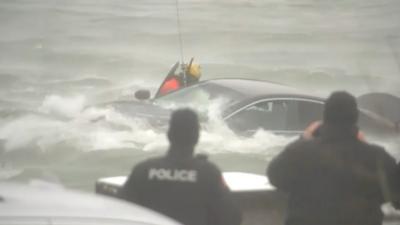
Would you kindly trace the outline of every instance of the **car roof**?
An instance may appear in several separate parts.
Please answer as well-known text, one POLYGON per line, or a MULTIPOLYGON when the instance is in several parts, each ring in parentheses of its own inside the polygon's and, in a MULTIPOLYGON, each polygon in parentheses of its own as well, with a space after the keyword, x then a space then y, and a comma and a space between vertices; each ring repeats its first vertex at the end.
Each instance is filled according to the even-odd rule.
POLYGON ((277 95, 291 95, 302 96, 322 98, 320 96, 314 95, 310 95, 308 91, 307 92, 299 89, 282 84, 268 81, 260 80, 247 79, 229 78, 223 78, 219 79, 213 79, 202 81, 205 83, 211 83, 218 86, 229 89, 233 90, 243 95, 244 98, 252 98, 260 96, 277 95))
POLYGON ((63 188, 45 185, 26 185, 14 183, 0 183, 0 225, 5 218, 35 218, 58 219, 57 218, 87 220, 108 221, 111 225, 114 220, 118 224, 136 224, 159 225, 178 225, 180 224, 160 214, 140 206, 105 196, 68 190, 63 188))

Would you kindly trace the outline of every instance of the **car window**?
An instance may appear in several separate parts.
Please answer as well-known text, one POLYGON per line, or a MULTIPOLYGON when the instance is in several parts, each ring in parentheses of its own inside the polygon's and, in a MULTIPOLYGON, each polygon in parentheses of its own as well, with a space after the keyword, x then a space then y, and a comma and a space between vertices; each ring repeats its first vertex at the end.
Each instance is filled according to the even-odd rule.
POLYGON ((294 99, 292 100, 288 100, 288 104, 291 105, 291 109, 289 113, 289 120, 287 129, 289 130, 296 131, 302 131, 309 125, 313 122, 318 120, 322 120, 323 111, 323 107, 324 107, 322 102, 317 102, 298 99, 294 99))
POLYGON ((232 115, 227 121, 230 127, 235 130, 240 132, 259 129, 270 130, 279 133, 283 132, 284 133, 298 133, 303 131, 311 122, 322 119, 323 107, 323 103, 321 102, 311 101, 299 99, 282 99, 278 100, 266 100, 249 106, 232 115))
POLYGON ((287 124, 288 107, 289 107, 287 102, 282 100, 276 100, 274 101, 264 101, 254 104, 248 106, 236 113, 227 120, 228 123, 231 128, 238 131, 253 131, 259 129, 278 131, 279 130, 286 130, 287 124))

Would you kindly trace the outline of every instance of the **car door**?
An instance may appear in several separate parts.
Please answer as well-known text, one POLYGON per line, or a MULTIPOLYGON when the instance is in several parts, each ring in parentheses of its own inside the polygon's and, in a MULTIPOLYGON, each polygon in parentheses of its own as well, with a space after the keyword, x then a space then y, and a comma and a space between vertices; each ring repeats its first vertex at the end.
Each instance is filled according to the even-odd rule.
POLYGON ((258 100, 245 106, 226 117, 226 122, 230 128, 239 134, 250 135, 259 129, 262 129, 273 132, 277 134, 294 135, 302 133, 302 132, 311 122, 322 119, 323 105, 321 101, 299 98, 270 98, 266 99, 258 100))

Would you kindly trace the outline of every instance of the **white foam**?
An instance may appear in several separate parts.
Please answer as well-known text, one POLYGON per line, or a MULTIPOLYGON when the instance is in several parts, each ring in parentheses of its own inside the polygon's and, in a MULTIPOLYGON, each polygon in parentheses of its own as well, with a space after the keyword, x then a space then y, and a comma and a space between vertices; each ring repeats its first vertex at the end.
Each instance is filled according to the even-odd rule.
MULTIPOLYGON (((62 144, 82 151, 109 150, 120 148, 129 148, 148 152, 157 151, 165 151, 168 147, 165 130, 155 129, 144 119, 130 117, 129 114, 123 114, 109 107, 90 107, 80 111, 84 103, 84 97, 73 97, 69 98, 51 95, 44 100, 41 109, 48 112, 57 113, 65 117, 70 116, 69 120, 59 120, 37 115, 28 115, 9 121, 4 121, 0 129, 0 139, 5 139, 5 147, 7 151, 19 149, 28 149, 32 146, 36 146, 44 151, 50 151, 57 148, 62 144)), ((210 101, 210 96, 200 93, 195 102, 200 104, 189 105, 201 114, 202 119, 204 115, 208 120, 202 124, 201 136, 197 149, 202 152, 213 154, 226 153, 230 152, 248 154, 259 154, 270 157, 285 145, 293 139, 262 130, 258 130, 253 136, 249 137, 238 136, 225 124, 220 113, 222 106, 228 104, 227 99, 221 98, 210 101)), ((177 107, 175 104, 172 108, 177 107)))
POLYGON ((70 118, 77 116, 81 111, 85 105, 86 101, 86 100, 84 96, 78 96, 66 97, 54 95, 49 95, 51 96, 46 96, 39 110, 43 112, 65 117, 70 118))
POLYGON ((201 134, 201 140, 199 143, 198 148, 205 152, 213 154, 224 153, 228 152, 243 153, 260 154, 268 156, 273 153, 269 149, 278 146, 283 146, 293 139, 283 136, 274 134, 270 132, 260 129, 253 135, 249 137, 245 137, 239 136, 232 131, 223 120, 220 111, 221 106, 225 104, 227 100, 223 98, 220 98, 212 101, 207 110, 207 116, 209 119, 207 123, 203 127, 201 134))
MULTIPOLYGON (((165 151, 168 147, 168 142, 166 137, 165 130, 153 129, 145 120, 137 118, 132 118, 127 115, 122 114, 111 108, 89 108, 83 112, 77 120, 89 121, 94 118, 101 118, 94 123, 98 125, 97 130, 88 131, 86 135, 88 137, 87 144, 91 146, 86 146, 87 149, 108 149, 126 146, 124 147, 138 148, 144 151, 165 151), (122 126, 127 129, 123 131, 108 129, 105 128, 122 126)), ((282 146, 293 139, 277 135, 270 132, 259 130, 251 137, 241 137, 236 135, 224 122, 220 114, 222 105, 226 104, 226 99, 220 98, 213 101, 211 101, 207 108, 198 104, 196 110, 207 113, 208 122, 202 124, 202 128, 200 141, 196 149, 210 154, 231 152, 244 153, 253 153, 269 155, 272 154, 268 149, 278 146, 282 146)))
POLYGON ((61 122, 49 120, 38 116, 32 115, 29 115, 22 117, 4 124, 0 129, 0 139, 5 139, 5 147, 4 145, 6 151, 11 150, 22 148, 30 145, 37 142, 39 138, 44 136, 53 135, 53 131, 57 130, 62 124, 61 122))

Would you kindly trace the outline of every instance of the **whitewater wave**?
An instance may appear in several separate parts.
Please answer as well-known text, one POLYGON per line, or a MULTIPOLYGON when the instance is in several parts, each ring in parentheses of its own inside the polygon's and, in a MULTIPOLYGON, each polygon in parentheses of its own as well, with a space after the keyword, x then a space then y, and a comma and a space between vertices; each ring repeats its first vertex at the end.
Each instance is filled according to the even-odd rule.
POLYGON ((69 118, 73 118, 79 115, 82 110, 86 104, 86 100, 84 96, 64 97, 59 96, 55 95, 46 96, 42 104, 39 109, 39 111, 46 113, 69 118))
MULTIPOLYGON (((165 151, 168 146, 165 129, 154 129, 148 121, 139 118, 135 118, 117 111, 111 107, 105 106, 85 107, 85 96, 66 97, 54 95, 50 95, 45 98, 38 110, 41 114, 29 113, 3 121, 0 130, 0 139, 5 140, 4 147, 6 151, 22 150, 29 151, 49 152, 62 148, 86 152, 90 151, 119 149, 125 148, 147 152, 165 151)), ((251 137, 239 137, 224 122, 220 114, 220 106, 227 103, 222 98, 214 101, 206 108, 196 107, 203 113, 207 113, 208 121, 202 124, 201 138, 198 147, 199 151, 210 154, 227 153, 248 153, 269 155, 271 148, 284 145, 292 139, 260 130, 251 137)))

